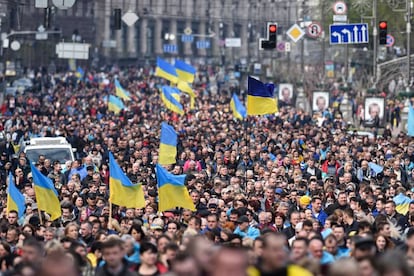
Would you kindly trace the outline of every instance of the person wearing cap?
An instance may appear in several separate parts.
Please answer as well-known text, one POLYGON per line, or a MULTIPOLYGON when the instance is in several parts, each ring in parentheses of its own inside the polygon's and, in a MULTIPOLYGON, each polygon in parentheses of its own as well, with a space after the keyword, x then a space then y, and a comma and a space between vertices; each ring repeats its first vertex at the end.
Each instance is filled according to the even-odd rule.
POLYGON ((240 216, 237 220, 237 227, 234 231, 233 233, 239 235, 243 238, 245 238, 246 237, 254 240, 255 239, 259 236, 260 236, 260 231, 256 228, 250 226, 249 223, 249 219, 247 216, 243 215, 244 216, 240 216))
POLYGON ((86 176, 82 179, 81 183, 83 188, 88 188, 90 182, 91 183, 93 181, 94 167, 90 165, 86 166, 86 176))

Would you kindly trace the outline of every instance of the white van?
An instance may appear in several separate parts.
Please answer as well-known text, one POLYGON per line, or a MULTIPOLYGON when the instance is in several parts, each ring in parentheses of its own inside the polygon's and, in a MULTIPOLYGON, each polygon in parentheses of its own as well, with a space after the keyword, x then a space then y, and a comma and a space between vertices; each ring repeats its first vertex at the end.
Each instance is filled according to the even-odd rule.
POLYGON ((32 162, 36 162, 40 155, 44 155, 46 159, 50 159, 52 163, 57 160, 58 160, 64 170, 66 161, 74 161, 74 150, 71 145, 67 141, 65 137, 43 137, 39 138, 32 138, 27 146, 26 145, 23 151, 26 153, 26 157, 32 162))

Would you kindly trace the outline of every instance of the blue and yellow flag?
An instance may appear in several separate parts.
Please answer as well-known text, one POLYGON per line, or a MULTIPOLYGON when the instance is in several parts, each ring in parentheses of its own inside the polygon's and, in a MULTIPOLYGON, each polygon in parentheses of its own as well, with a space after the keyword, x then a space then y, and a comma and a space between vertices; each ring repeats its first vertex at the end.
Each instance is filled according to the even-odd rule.
POLYGON ((123 103, 121 99, 113 95, 110 95, 108 101, 108 109, 109 111, 113 111, 115 114, 119 114, 121 110, 125 109, 125 105, 123 103))
POLYGON ((196 70, 194 67, 189 64, 185 63, 184 61, 176 60, 175 62, 175 66, 176 72, 178 76, 179 80, 186 82, 191 83, 194 81, 196 70))
POLYGON ((176 87, 171 87, 171 93, 172 97, 178 101, 179 103, 181 99, 181 94, 180 90, 176 87))
POLYGON ((25 199, 23 195, 17 188, 15 185, 11 171, 9 174, 9 178, 7 192, 7 214, 11 211, 17 211, 18 213, 18 217, 20 218, 24 215, 25 209, 25 199))
POLYGON ((183 115, 184 113, 183 107, 179 101, 177 101, 174 95, 176 93, 172 87, 168 86, 163 86, 162 89, 161 94, 161 98, 166 107, 167 108, 174 112, 179 113, 177 114, 183 115))
POLYGON ((412 200, 411 198, 407 196, 402 193, 399 194, 393 198, 393 200, 396 205, 396 211, 401 214, 404 215, 406 215, 409 209, 409 206, 412 200))
POLYGON ((177 84, 177 88, 182 91, 186 93, 190 96, 190 109, 194 109, 195 105, 195 101, 196 95, 193 90, 189 83, 182 81, 179 80, 177 84))
POLYGON ((129 92, 124 89, 121 85, 117 79, 116 78, 114 82, 115 84, 116 95, 126 101, 130 101, 131 100, 129 92))
POLYGON ((116 162, 111 152, 109 152, 109 169, 110 177, 109 186, 110 202, 119 206, 130 208, 141 208, 145 207, 145 202, 143 189, 141 183, 137 184, 133 184, 130 179, 126 176, 122 170, 116 162))
POLYGON ((414 108, 411 102, 409 104, 409 109, 407 123, 407 135, 413 137, 414 135, 414 108))
POLYGON ((161 127, 160 143, 159 154, 159 158, 158 163, 164 165, 172 164, 176 163, 177 145, 177 134, 172 126, 171 126, 164 122, 162 122, 161 127))
POLYGON ((58 198, 58 194, 54 187, 51 179, 45 176, 30 162, 31 170, 33 178, 33 181, 38 209, 44 211, 50 215, 52 221, 58 219, 61 215, 61 209, 60 202, 58 198))
POLYGON ((238 119, 243 120, 247 115, 246 109, 240 101, 236 94, 233 94, 232 98, 230 102, 230 106, 232 110, 233 114, 234 117, 238 119))
POLYGON ((383 171, 383 167, 373 162, 369 162, 368 164, 371 170, 376 174, 378 174, 382 172, 383 171))
POLYGON ((164 211, 178 207, 180 207, 194 211, 195 211, 195 207, 187 189, 184 184, 186 175, 174 175, 170 173, 160 165, 158 163, 156 166, 156 173, 158 189, 159 204, 158 211, 164 211))
POLYGON ((157 58, 157 65, 155 73, 155 76, 158 76, 170 81, 170 82, 175 83, 179 82, 178 81, 178 76, 176 71, 174 67, 170 64, 162 59, 158 57, 157 58))
POLYGON ((248 79, 248 84, 247 107, 247 115, 259 115, 272 114, 278 112, 278 109, 276 100, 274 97, 274 84, 270 83, 265 84, 260 81, 253 78, 249 76, 248 79))
POLYGON ((83 79, 85 74, 84 70, 79 66, 78 65, 76 75, 78 79, 83 79))

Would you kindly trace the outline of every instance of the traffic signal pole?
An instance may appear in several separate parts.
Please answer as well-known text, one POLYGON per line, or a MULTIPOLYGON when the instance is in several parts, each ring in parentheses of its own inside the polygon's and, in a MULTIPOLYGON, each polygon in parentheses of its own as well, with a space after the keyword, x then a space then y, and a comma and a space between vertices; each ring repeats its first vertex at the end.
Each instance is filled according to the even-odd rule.
POLYGON ((406 22, 407 42, 407 88, 408 92, 410 90, 411 74, 411 56, 410 58, 411 52, 410 50, 411 46, 411 21, 412 11, 413 5, 412 0, 406 0, 406 4, 407 14, 406 22))
POLYGON ((377 38, 377 31, 378 33, 377 26, 377 0, 373 0, 373 17, 372 21, 373 25, 373 68, 373 78, 374 86, 377 82, 377 47, 378 43, 377 38))

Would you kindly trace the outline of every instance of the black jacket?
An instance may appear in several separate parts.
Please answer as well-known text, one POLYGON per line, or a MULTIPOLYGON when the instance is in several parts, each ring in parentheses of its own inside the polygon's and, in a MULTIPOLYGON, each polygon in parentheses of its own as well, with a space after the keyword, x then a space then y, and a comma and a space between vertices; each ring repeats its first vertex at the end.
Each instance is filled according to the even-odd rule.
POLYGON ((107 268, 107 264, 103 265, 103 266, 98 268, 96 272, 95 276, 136 276, 136 273, 133 272, 129 270, 129 265, 128 263, 124 258, 123 263, 123 269, 117 274, 113 274, 109 272, 107 268))

